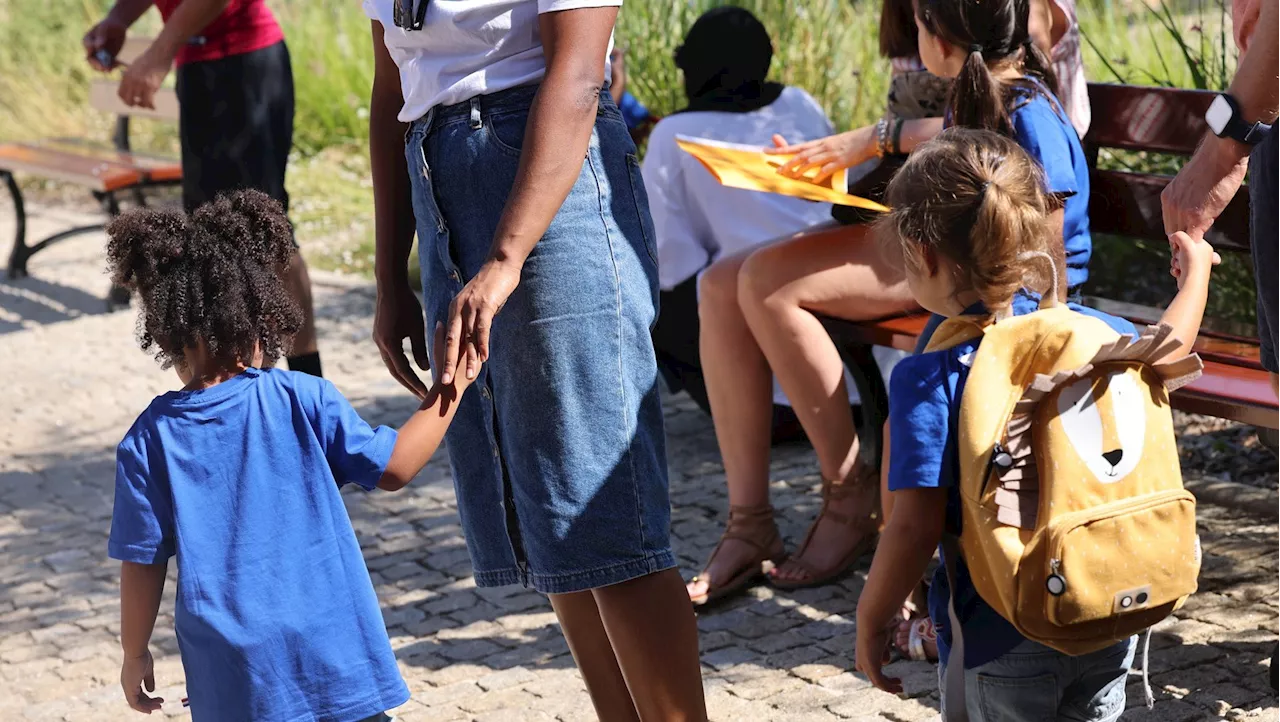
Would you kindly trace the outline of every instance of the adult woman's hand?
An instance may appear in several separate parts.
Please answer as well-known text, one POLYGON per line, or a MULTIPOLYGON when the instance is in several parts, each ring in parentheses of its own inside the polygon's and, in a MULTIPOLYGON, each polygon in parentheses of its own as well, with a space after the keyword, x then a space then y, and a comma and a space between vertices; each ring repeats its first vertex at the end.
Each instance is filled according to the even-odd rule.
POLYGON ((413 369, 404 351, 404 339, 408 337, 414 360, 422 371, 430 370, 422 308, 414 291, 406 282, 397 284, 379 283, 375 313, 373 337, 384 363, 395 379, 422 400, 427 394, 427 387, 413 369))
POLYGON ((773 141, 776 147, 765 151, 770 154, 795 156, 777 169, 779 174, 793 178, 800 178, 810 171, 816 169, 815 183, 824 181, 839 171, 859 164, 874 156, 874 127, 864 127, 819 139, 797 144, 789 144, 781 135, 773 135, 773 141))
POLYGON ((450 304, 443 349, 437 348, 437 368, 441 369, 438 382, 445 385, 453 383, 453 370, 457 368, 459 357, 464 343, 471 347, 465 367, 466 378, 473 379, 478 372, 480 363, 487 361, 489 356, 489 338, 493 318, 499 312, 519 283, 521 268, 513 262, 496 260, 487 261, 450 304))

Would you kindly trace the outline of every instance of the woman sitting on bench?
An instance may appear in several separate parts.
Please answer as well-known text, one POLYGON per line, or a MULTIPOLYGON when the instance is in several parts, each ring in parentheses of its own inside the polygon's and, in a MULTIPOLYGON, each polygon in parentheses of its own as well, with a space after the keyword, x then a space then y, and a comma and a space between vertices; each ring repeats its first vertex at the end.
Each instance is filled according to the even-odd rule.
MULTIPOLYGON (((773 585, 784 589, 819 585, 842 575, 872 546, 881 521, 877 472, 858 464, 858 445, 845 397, 844 365, 818 314, 862 322, 910 311, 916 307, 903 276, 868 238, 866 225, 821 228, 717 262, 704 273, 700 284, 701 358, 729 487, 730 519, 723 539, 701 574, 688 584, 691 599, 713 599, 738 591, 758 576, 764 561, 782 557, 783 550, 768 500, 770 371, 776 374, 820 459, 823 508, 797 552, 770 573, 773 585)), ((1047 58, 1033 38, 1026 0, 971 1, 890 0, 882 13, 882 48, 895 59, 889 114, 876 125, 779 151, 797 154, 779 172, 800 174, 817 167, 824 176, 872 159, 905 152, 942 130, 942 117, 907 120, 894 109, 904 105, 903 93, 917 89, 920 60, 897 57, 918 55, 938 77, 959 77, 949 111, 956 125, 992 129, 1016 138, 1049 171, 1050 190, 1066 197, 1065 229, 1070 287, 1084 282, 1090 245, 1087 222, 1088 173, 1078 136, 1049 87, 1057 87, 1047 58), (968 27, 981 29, 981 37, 971 37, 968 27)))

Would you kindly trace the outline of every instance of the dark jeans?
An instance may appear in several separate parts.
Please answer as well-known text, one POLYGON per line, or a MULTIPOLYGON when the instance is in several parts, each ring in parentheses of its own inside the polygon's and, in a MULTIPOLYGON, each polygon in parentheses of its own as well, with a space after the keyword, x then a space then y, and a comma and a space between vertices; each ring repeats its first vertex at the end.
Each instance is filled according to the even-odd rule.
POLYGON ((294 112, 294 87, 289 53, 283 40, 267 48, 214 60, 186 64, 178 67, 176 91, 180 102, 180 135, 182 155, 184 206, 190 211, 224 193, 247 188, 259 190, 278 200, 287 212, 289 199, 285 187, 286 168, 292 144, 294 112))
POLYGON ((1249 162, 1250 222, 1250 243, 1253 257, 1257 291, 1257 315, 1262 366, 1272 373, 1277 373, 1277 305, 1278 245, 1280 241, 1277 214, 1277 167, 1278 161, 1277 134, 1274 128, 1266 138, 1253 149, 1249 162))

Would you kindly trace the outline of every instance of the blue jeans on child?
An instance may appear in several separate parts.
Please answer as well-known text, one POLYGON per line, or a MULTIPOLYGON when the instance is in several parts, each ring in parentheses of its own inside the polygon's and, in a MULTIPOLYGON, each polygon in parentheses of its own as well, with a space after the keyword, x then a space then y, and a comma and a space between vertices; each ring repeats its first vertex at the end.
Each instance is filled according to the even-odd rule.
MULTIPOLYGON (((1137 648, 1137 637, 1125 641, 1094 653, 1077 657, 1068 656, 1032 641, 1027 641, 993 661, 965 672, 965 700, 970 722, 1012 722, 1060 720, 1066 722, 1112 722, 1119 719, 1126 707, 1126 678, 1137 648)), ((943 690, 946 665, 939 664, 939 688, 943 690)))

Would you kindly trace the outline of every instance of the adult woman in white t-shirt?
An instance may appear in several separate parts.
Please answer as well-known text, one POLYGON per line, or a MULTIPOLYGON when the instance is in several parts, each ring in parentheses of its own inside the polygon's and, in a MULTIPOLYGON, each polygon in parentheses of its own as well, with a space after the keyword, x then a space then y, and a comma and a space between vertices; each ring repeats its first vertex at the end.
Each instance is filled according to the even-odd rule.
POLYGON ((650 328, 655 315, 657 269, 652 226, 634 147, 621 114, 604 88, 617 0, 364 0, 373 24, 376 71, 369 116, 376 215, 378 297, 374 335, 387 366, 400 382, 420 396, 451 392, 453 373, 477 377, 462 398, 447 439, 462 523, 478 587, 520 583, 548 594, 601 719, 705 720, 695 620, 669 542, 670 513, 661 408, 650 328), (428 326, 447 328, 434 356, 435 386, 429 391, 406 359, 402 342, 408 337, 418 367, 428 368, 422 306, 428 326), (405 266, 416 229, 424 291, 421 305, 409 285, 405 266))

